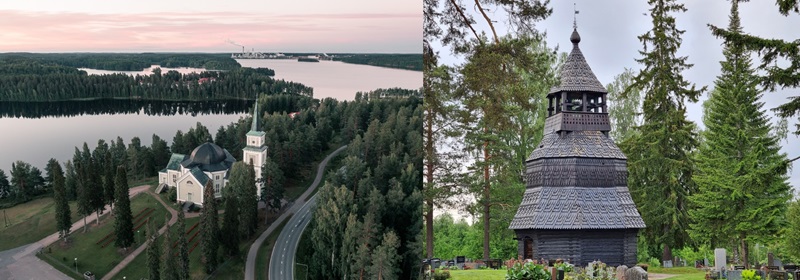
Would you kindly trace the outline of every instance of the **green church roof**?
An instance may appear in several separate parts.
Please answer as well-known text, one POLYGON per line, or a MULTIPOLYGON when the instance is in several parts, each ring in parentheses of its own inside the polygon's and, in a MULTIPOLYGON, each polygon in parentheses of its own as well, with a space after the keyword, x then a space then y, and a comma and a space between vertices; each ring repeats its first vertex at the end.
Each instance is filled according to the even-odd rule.
POLYGON ((171 170, 179 170, 180 168, 180 163, 184 160, 186 156, 182 154, 174 153, 173 153, 167 165, 166 169, 171 170))

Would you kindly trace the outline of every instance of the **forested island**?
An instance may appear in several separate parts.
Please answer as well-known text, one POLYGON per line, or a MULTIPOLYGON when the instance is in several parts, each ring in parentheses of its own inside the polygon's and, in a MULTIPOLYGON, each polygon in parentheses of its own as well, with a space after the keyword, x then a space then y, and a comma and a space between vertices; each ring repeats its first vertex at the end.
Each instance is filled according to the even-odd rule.
POLYGON ((422 71, 423 59, 422 54, 337 54, 333 60, 348 63, 384 67, 401 69, 418 71, 422 71))
POLYGON ((160 65, 161 67, 176 68, 181 67, 202 68, 210 70, 233 70, 242 67, 236 60, 232 59, 229 54, 209 53, 0 53, 0 59, 11 58, 25 58, 44 63, 52 63, 77 68, 87 68, 116 71, 140 71, 153 65, 160 65))
POLYGON ((274 71, 266 68, 239 68, 229 71, 206 71, 199 73, 182 74, 176 71, 161 72, 159 68, 155 69, 152 74, 131 76, 123 74, 90 75, 71 66, 36 59, 17 56, 5 56, 0 59, 0 101, 58 101, 101 98, 122 98, 156 100, 187 100, 254 99, 260 93, 269 95, 279 93, 313 96, 313 89, 299 83, 273 79, 274 71))

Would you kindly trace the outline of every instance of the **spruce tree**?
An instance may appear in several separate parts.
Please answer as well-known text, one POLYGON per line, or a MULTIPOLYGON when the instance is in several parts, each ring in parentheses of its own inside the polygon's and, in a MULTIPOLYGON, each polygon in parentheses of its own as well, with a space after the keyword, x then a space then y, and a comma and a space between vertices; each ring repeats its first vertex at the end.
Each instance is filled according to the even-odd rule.
POLYGON ((65 238, 69 235, 72 224, 71 219, 71 214, 67 198, 65 183, 65 178, 61 167, 58 161, 52 160, 48 163, 48 172, 52 181, 53 192, 55 204, 56 226, 59 233, 59 237, 65 238))
POLYGON ((677 52, 680 47, 682 30, 677 30, 673 13, 686 11, 685 7, 672 0, 649 0, 653 29, 638 37, 643 44, 642 58, 636 61, 644 65, 642 70, 633 78, 634 82, 626 91, 639 89, 645 93, 642 106, 643 124, 637 128, 639 134, 624 141, 620 147, 628 157, 629 176, 628 183, 633 198, 647 226, 643 231, 644 240, 653 248, 662 247, 662 260, 672 260, 670 248, 681 248, 688 240, 688 197, 694 189, 691 179, 694 166, 690 153, 697 146, 695 124, 687 119, 685 101, 695 102, 705 87, 698 90, 682 77, 681 72, 691 67, 687 62, 687 57, 678 57, 677 52))
MULTIPOLYGON (((171 280, 178 279, 177 261, 174 255, 172 234, 171 231, 172 231, 171 226, 168 225, 164 236, 163 247, 161 259, 161 268, 160 279, 167 280, 171 280)), ((166 219, 167 221, 170 219, 166 219)))
POLYGON ((251 236, 257 229, 257 206, 258 201, 257 192, 255 181, 255 172, 251 165, 241 162, 236 162, 231 169, 231 174, 228 182, 226 186, 227 192, 231 192, 237 201, 240 213, 238 217, 239 218, 238 227, 238 232, 246 237, 251 236))
POLYGON ((154 222, 148 218, 148 227, 147 231, 148 235, 147 248, 147 263, 149 276, 148 280, 159 280, 161 275, 160 274, 160 253, 159 246, 156 242, 159 236, 158 231, 155 227, 154 222))
POLYGON ((115 178, 116 166, 112 160, 112 156, 110 151, 106 151, 104 155, 104 159, 103 172, 104 173, 103 180, 103 198, 104 202, 110 206, 113 211, 113 207, 115 196, 115 178))
POLYGON ((90 198, 91 194, 86 178, 85 173, 86 165, 82 156, 77 147, 76 146, 73 160, 75 171, 75 182, 77 194, 77 199, 78 213, 83 216, 84 224, 84 233, 87 230, 86 217, 93 212, 94 208, 92 206, 90 198))
POLYGON ((398 279, 398 272, 397 274, 399 258, 397 254, 397 250, 400 245, 397 235, 393 232, 384 233, 382 243, 374 251, 372 257, 372 264, 370 268, 371 279, 377 279, 394 280, 398 279))
MULTIPOLYGON (((698 188, 698 192, 692 195, 693 208, 689 212, 692 219, 690 234, 694 240, 701 240, 715 248, 731 245, 738 246, 745 266, 749 266, 748 248, 756 239, 760 242, 774 238, 783 226, 782 222, 787 203, 791 196, 784 165, 785 155, 780 153, 779 138, 770 132, 772 128, 766 115, 762 108, 764 104, 760 99, 762 95, 758 85, 759 80, 752 66, 749 52, 745 51, 741 44, 734 42, 726 42, 723 52, 726 60, 721 62, 722 70, 715 84, 716 88, 704 105, 704 123, 707 129, 702 132, 703 141, 697 154, 697 173, 692 177, 698 188)), ((738 0, 733 0, 728 32, 742 33, 738 11, 738 0)))
MULTIPOLYGON (((758 78, 762 86, 771 91, 778 87, 785 88, 797 88, 800 84, 800 42, 797 38, 785 40, 781 39, 768 39, 745 33, 728 30, 709 24, 712 34, 723 39, 727 42, 734 42, 742 45, 747 51, 755 51, 761 58, 761 62, 758 68, 763 75, 758 78), (783 60, 788 60, 790 63, 779 63, 783 60)), ((786 118, 798 115, 800 111, 800 96, 790 96, 788 102, 775 108, 779 117, 786 118)), ((800 0, 778 0, 777 3, 779 12, 784 16, 788 16, 792 13, 800 13, 800 0)), ((800 134, 800 123, 797 122, 795 134, 800 134)), ((792 161, 800 159, 800 157, 795 157, 792 161)))
POLYGON ((66 195, 68 200, 71 201, 77 200, 77 182, 75 170, 71 160, 68 160, 65 164, 65 181, 66 195))
POLYGON ((116 235, 115 244, 117 247, 124 248, 128 248, 134 243, 133 222, 133 218, 130 206, 129 189, 127 183, 127 177, 125 168, 121 166, 117 168, 117 172, 115 177, 116 193, 115 198, 117 206, 114 208, 115 220, 114 226, 116 235))
POLYGON ((2 169, 0 169, 0 194, 4 195, 8 193, 10 193, 10 184, 8 180, 8 177, 2 169))
POLYGON ((281 201, 284 196, 284 186, 283 186, 285 179, 282 171, 278 165, 268 157, 261 169, 262 174, 261 178, 262 190, 260 199, 266 202, 267 208, 277 211, 281 206, 281 201))
POLYGON ((230 187, 230 181, 223 191, 225 206, 224 218, 222 222, 221 239, 224 250, 229 256, 238 256, 239 252, 239 243, 240 239, 239 228, 239 202, 235 195, 234 190, 229 189, 230 187))
POLYGON ((205 273, 210 274, 216 270, 218 264, 217 255, 219 245, 218 243, 219 237, 218 216, 214 189, 211 181, 209 180, 204 189, 204 200, 201 218, 200 230, 202 255, 205 263, 205 273))
POLYGON ((178 236, 178 246, 177 271, 178 279, 183 280, 189 280, 189 267, 188 244, 186 234, 186 229, 185 216, 182 210, 178 212, 177 226, 178 236))

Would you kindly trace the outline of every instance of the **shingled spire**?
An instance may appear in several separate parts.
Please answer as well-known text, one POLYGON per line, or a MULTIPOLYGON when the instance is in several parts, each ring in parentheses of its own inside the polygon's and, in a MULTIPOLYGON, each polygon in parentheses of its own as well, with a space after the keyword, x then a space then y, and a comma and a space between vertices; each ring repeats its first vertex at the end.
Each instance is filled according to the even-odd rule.
POLYGON ((516 214, 509 227, 514 230, 519 241, 519 255, 527 259, 568 259, 575 263, 582 265, 598 259, 612 265, 632 265, 636 263, 637 233, 645 225, 634 204, 627 187, 627 158, 607 135, 611 128, 608 118, 606 100, 607 92, 592 71, 579 48, 580 36, 575 28, 570 37, 573 48, 562 68, 560 85, 553 88, 547 96, 549 104, 543 139, 527 160, 525 178, 526 190, 516 214))

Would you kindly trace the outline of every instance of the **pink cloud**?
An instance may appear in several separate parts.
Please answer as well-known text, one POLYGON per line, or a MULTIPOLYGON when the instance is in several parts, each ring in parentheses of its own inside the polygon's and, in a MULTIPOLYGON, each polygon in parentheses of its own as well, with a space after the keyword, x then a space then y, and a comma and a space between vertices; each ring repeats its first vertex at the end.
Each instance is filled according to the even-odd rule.
POLYGON ((353 49, 359 49, 359 43, 391 45, 394 40, 399 45, 421 41, 421 15, 376 13, 292 15, 280 15, 237 13, 191 13, 117 14, 61 13, 0 11, 0 52, 134 51, 208 51, 233 52, 241 49, 223 42, 228 38, 260 51, 291 51, 290 47, 306 44, 318 44, 320 51, 325 50, 325 43, 340 42, 353 45, 353 49), (385 42, 375 42, 377 37, 385 42))

